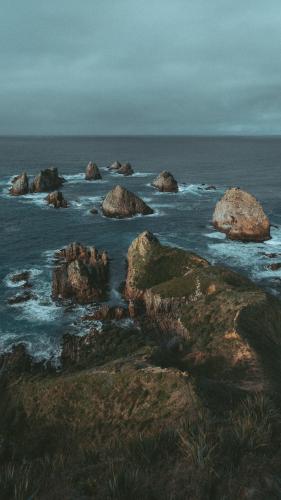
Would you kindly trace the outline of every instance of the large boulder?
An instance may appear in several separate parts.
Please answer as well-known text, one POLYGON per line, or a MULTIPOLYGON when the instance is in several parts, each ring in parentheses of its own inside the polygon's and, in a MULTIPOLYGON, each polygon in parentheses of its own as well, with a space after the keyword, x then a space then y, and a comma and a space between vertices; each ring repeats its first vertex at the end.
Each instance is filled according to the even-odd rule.
POLYGON ((165 171, 163 171, 153 180, 152 185, 160 191, 163 192, 177 192, 178 190, 178 184, 176 180, 173 175, 169 172, 165 171))
POLYGON ((107 168, 110 170, 117 170, 121 167, 121 163, 119 161, 115 161, 107 168))
POLYGON ((54 192, 48 194, 46 198, 45 199, 49 205, 53 205, 55 209, 56 208, 67 208, 68 204, 66 199, 63 196, 62 192, 58 191, 54 191, 54 192))
POLYGON ((270 223, 268 218, 265 214, 261 205, 254 196, 249 193, 238 188, 232 188, 227 190, 222 198, 216 205, 213 217, 213 226, 220 231, 225 233, 230 239, 235 240, 261 242, 270 239, 270 223))
POLYGON ((41 171, 34 179, 30 188, 31 192, 46 192, 56 190, 62 186, 64 179, 59 176, 57 168, 52 167, 41 171))
POLYGON ((89 181, 94 180, 98 180, 102 179, 98 166, 94 163, 93 162, 89 162, 86 168, 85 179, 89 181))
POLYGON ((94 247, 86 247, 77 243, 73 243, 56 253, 57 264, 53 271, 52 290, 52 295, 53 299, 72 299, 79 303, 89 303, 104 297, 108 283, 109 271, 109 260, 106 252, 100 252, 94 247))
POLYGON ((25 172, 20 175, 15 177, 12 181, 12 185, 9 191, 11 195, 16 196, 27 194, 29 191, 29 181, 26 172, 25 172))
POLYGON ((102 206, 102 210, 104 215, 108 217, 118 218, 122 218, 131 217, 138 214, 147 215, 153 213, 153 210, 139 197, 122 186, 117 185, 108 193, 103 201, 102 206))

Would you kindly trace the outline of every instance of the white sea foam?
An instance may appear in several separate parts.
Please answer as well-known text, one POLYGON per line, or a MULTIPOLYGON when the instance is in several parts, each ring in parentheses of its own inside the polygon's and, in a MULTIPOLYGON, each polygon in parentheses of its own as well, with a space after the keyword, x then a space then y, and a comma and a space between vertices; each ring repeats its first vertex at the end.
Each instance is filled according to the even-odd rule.
POLYGON ((81 173, 74 174, 64 175, 64 177, 68 184, 71 184, 85 181, 85 172, 81 172, 81 173))
POLYGON ((103 197, 101 195, 98 195, 94 196, 80 196, 78 199, 71 202, 71 206, 77 209, 89 208, 89 206, 94 206, 92 205, 101 203, 103 197))

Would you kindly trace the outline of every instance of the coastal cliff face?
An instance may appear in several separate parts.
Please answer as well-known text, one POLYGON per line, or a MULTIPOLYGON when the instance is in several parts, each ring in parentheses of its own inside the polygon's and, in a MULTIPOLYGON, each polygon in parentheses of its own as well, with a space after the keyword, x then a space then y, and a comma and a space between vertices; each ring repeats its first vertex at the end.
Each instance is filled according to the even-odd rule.
POLYGON ((132 243, 128 251, 128 271, 124 295, 130 300, 143 306, 146 315, 154 321, 163 333, 169 334, 174 333, 183 336, 190 344, 190 360, 202 365, 213 366, 212 378, 219 379, 223 378, 225 382, 247 390, 264 390, 268 385, 272 386, 277 372, 281 377, 281 309, 280 302, 242 276, 224 267, 210 265, 207 261, 196 255, 180 249, 163 246, 150 232, 144 232, 132 243), (270 363, 264 361, 266 355, 271 359, 270 363))
POLYGON ((108 281, 109 269, 109 260, 106 252, 99 253, 95 247, 85 247, 77 243, 73 243, 56 253, 56 257, 57 261, 56 266, 53 272, 52 289, 52 295, 53 299, 72 299, 79 303, 89 303, 104 296, 108 281))

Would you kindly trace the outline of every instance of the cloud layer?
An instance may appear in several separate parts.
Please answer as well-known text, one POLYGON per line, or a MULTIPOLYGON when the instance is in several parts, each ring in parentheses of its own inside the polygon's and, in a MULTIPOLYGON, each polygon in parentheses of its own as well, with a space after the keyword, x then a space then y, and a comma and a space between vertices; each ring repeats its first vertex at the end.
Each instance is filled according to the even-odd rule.
POLYGON ((248 134, 281 134, 281 69, 280 60, 281 38, 281 0, 173 0, 51 0, 44 2, 32 0, 3 0, 1 6, 0 31, 0 134, 248 134))

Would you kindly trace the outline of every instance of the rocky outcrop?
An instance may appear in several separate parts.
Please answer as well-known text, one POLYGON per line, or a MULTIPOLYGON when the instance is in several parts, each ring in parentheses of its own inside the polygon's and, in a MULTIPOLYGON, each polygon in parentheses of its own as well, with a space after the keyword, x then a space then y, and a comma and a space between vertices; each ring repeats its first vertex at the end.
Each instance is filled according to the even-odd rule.
POLYGON ((178 184, 176 180, 173 175, 169 172, 165 171, 162 171, 152 183, 152 186, 158 189, 159 191, 164 192, 177 192, 178 190, 178 184))
POLYGON ((63 178, 59 176, 57 168, 52 167, 41 171, 34 179, 31 185, 30 192, 46 192, 56 190, 61 187, 64 182, 63 178))
POLYGON ((92 314, 84 316, 82 319, 87 321, 91 320, 92 321, 102 321, 121 320, 127 318, 129 314, 128 309, 120 306, 109 306, 108 304, 104 304, 92 314))
POLYGON ((125 176, 128 176, 133 175, 134 171, 130 163, 128 162, 122 164, 117 161, 115 161, 112 165, 108 167, 110 169, 108 170, 114 171, 119 174, 121 174, 125 176))
POLYGON ((213 224, 215 228, 224 233, 231 239, 244 241, 261 242, 270 239, 270 223, 268 218, 265 214, 262 207, 255 197, 245 191, 238 188, 232 188, 227 190, 223 197, 216 205, 213 217, 213 224))
POLYGON ((121 167, 121 163, 118 161, 116 161, 112 163, 108 168, 110 170, 117 170, 121 167))
POLYGON ((89 162, 86 168, 85 179, 89 181, 102 179, 99 168, 98 167, 94 162, 89 162))
POLYGON ((133 175, 134 171, 130 163, 129 164, 128 162, 123 164, 117 169, 117 173, 122 175, 127 176, 133 175))
POLYGON ((17 294, 13 296, 8 298, 7 303, 8 301, 8 304, 12 305, 26 302, 30 300, 34 300, 37 299, 37 296, 30 291, 25 291, 25 292, 17 294))
POLYGON ((29 181, 26 172, 25 172, 20 175, 15 177, 12 181, 12 185, 9 191, 11 195, 16 196, 18 196, 26 194, 29 192, 29 181))
POLYGON ((258 391, 265 390, 267 386, 273 384, 272 373, 278 371, 281 358, 281 303, 244 277, 224 267, 211 265, 204 259, 192 253, 180 249, 163 246, 150 232, 144 232, 132 243, 128 251, 128 270, 124 296, 132 302, 143 304, 145 315, 158 325, 161 331, 166 334, 176 333, 188 340, 193 354, 204 350, 204 373, 214 379, 223 379, 228 383, 247 391, 258 391), (263 357, 268 356, 271 360, 268 366, 263 357))
POLYGON ((57 262, 53 272, 52 289, 52 295, 53 299, 71 299, 79 303, 90 303, 105 296, 108 283, 109 273, 109 260, 106 252, 100 252, 94 247, 87 247, 83 246, 78 243, 73 243, 56 253, 57 262))
POLYGON ((138 214, 146 215, 154 213, 153 211, 143 200, 133 193, 129 191, 125 188, 119 185, 117 185, 108 193, 102 203, 102 210, 104 215, 108 217, 118 218, 122 218, 131 217, 138 214))
POLYGON ((45 199, 49 205, 53 205, 55 209, 56 208, 67 208, 68 204, 66 199, 63 196, 62 192, 58 191, 55 191, 51 193, 47 195, 47 196, 45 199))

